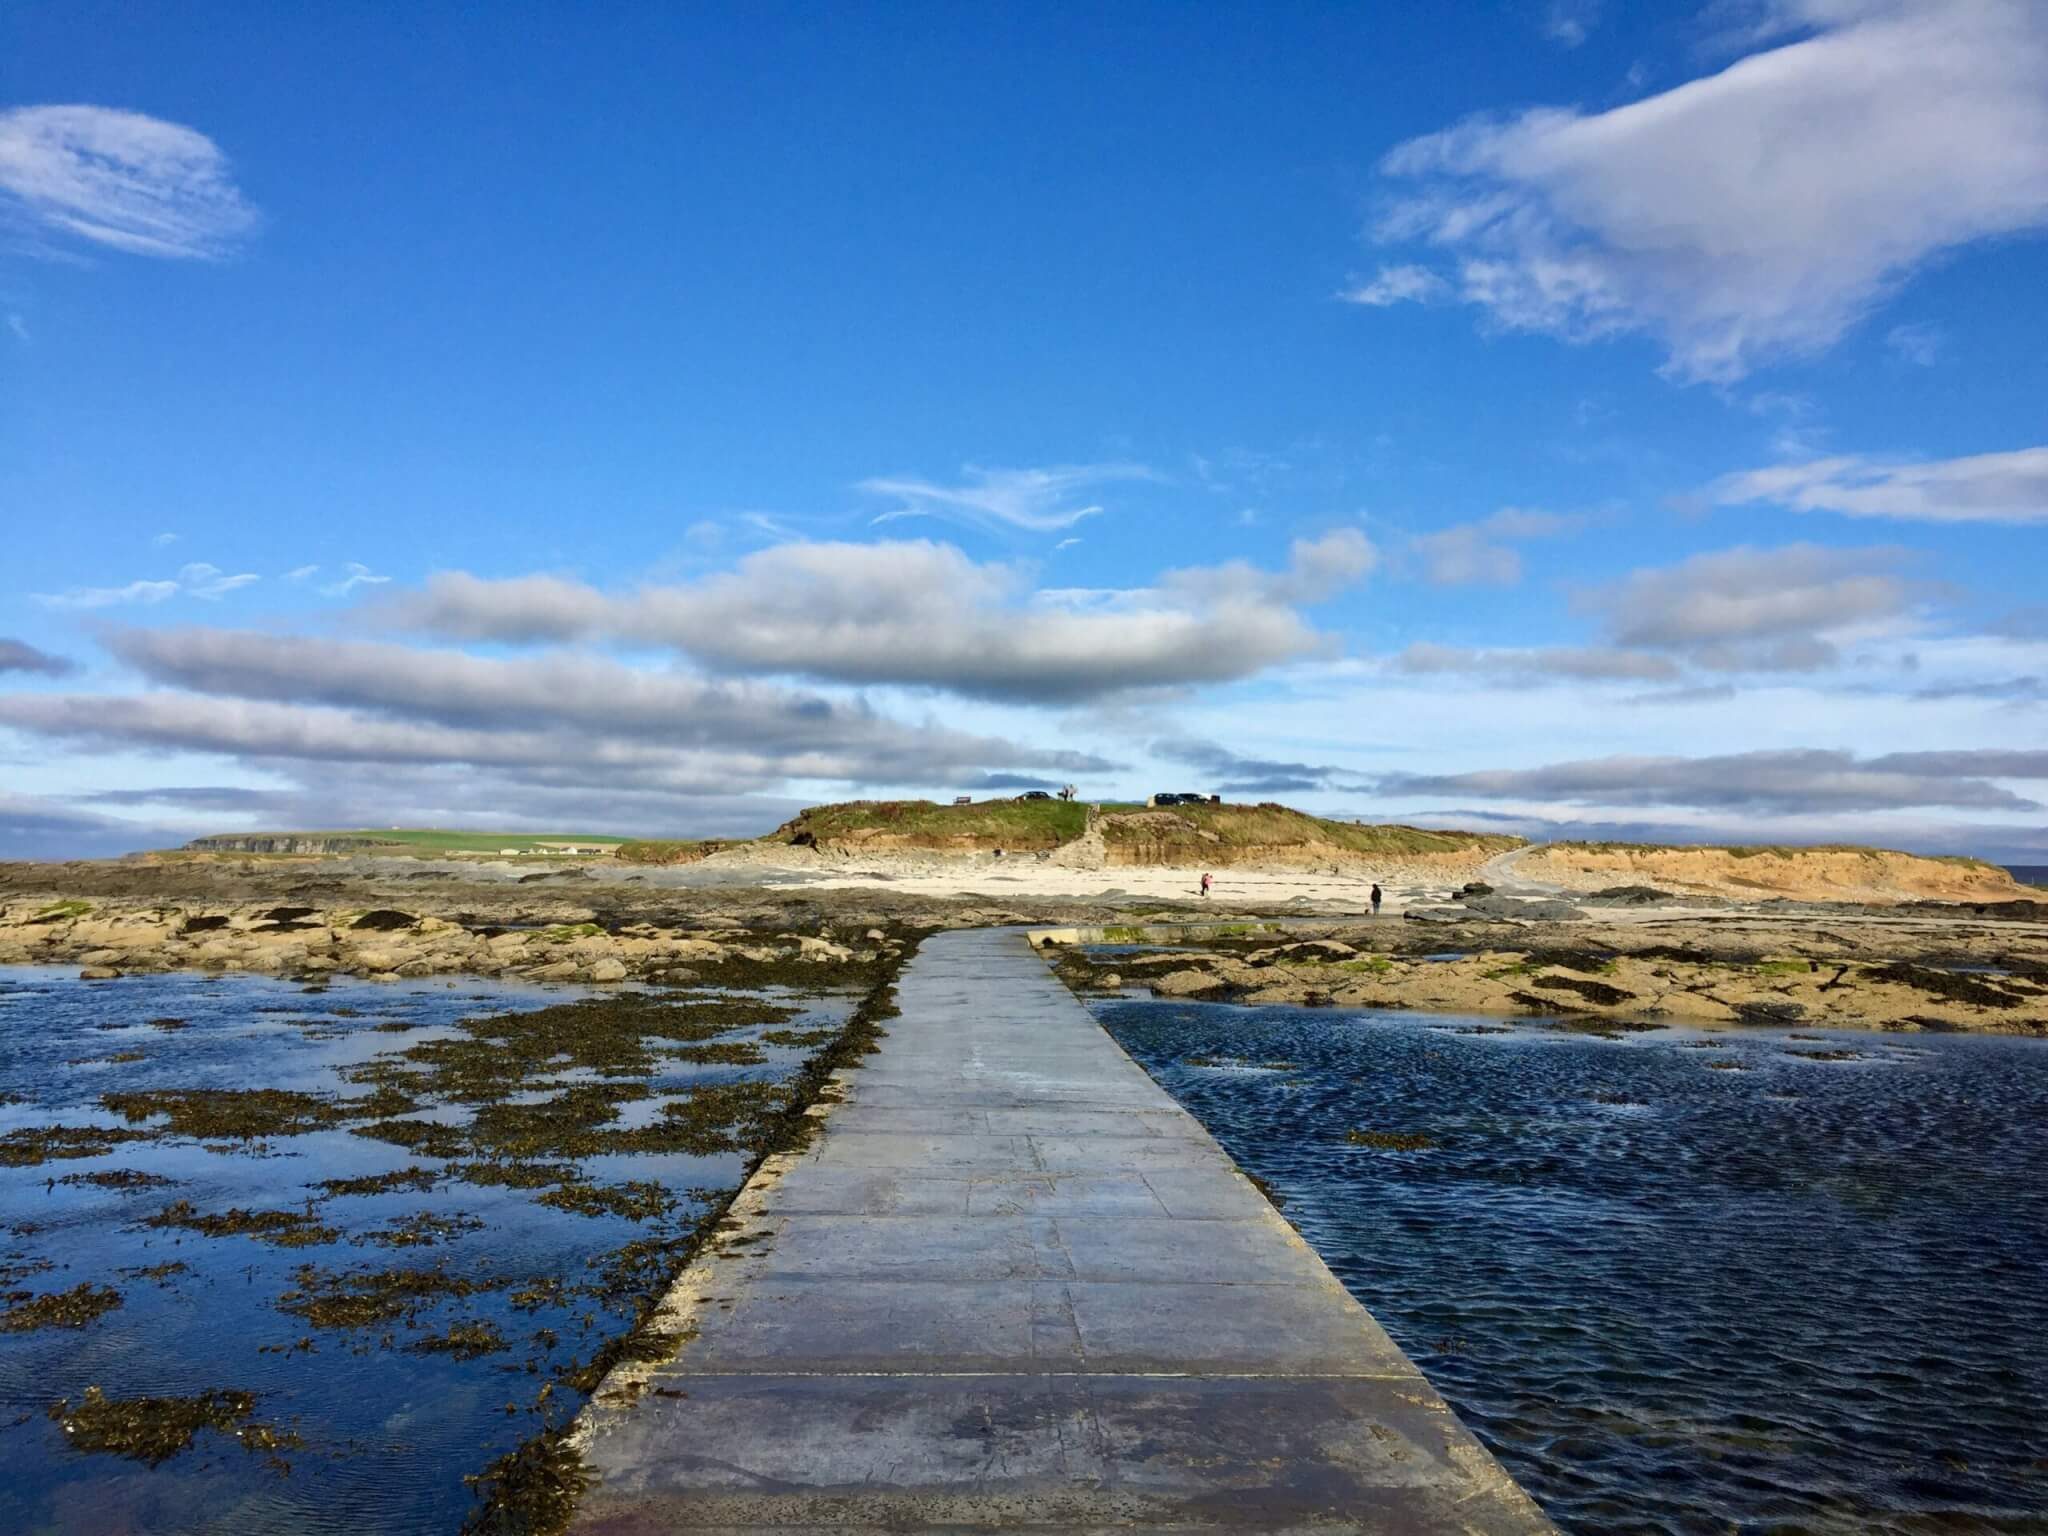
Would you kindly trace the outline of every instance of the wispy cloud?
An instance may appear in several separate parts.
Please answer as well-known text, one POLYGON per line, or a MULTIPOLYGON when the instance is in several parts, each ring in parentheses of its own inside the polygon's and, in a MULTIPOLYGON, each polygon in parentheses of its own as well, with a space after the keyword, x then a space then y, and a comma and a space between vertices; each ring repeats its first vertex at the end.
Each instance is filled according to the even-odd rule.
POLYGON ((1338 296, 1346 302, 1373 308, 1383 308, 1406 302, 1428 302, 1452 296, 1454 291, 1450 283, 1437 273, 1420 264, 1383 265, 1375 277, 1355 283, 1338 296))
POLYGON ((1511 541, 1549 537, 1577 530, 1585 520, 1576 516, 1508 507, 1479 522, 1457 525, 1409 539, 1409 550, 1420 559, 1425 579, 1436 585, 1515 585, 1522 577, 1522 560, 1511 541))
POLYGON ((220 259, 257 225, 257 216, 235 188, 226 159, 210 139, 193 129, 138 113, 91 105, 52 105, 15 108, 0 114, 0 203, 31 228, 134 254, 183 259, 220 259))
POLYGON ((1976 522, 2023 525, 2048 522, 2048 446, 1919 463, 1898 463, 1850 455, 1755 470, 1725 477, 1707 490, 1710 499, 1721 506, 1766 502, 1802 512, 1831 512, 1854 517, 1945 523, 1976 522))
POLYGON ((49 608, 85 610, 137 604, 153 605, 181 595, 212 601, 261 580, 255 573, 227 574, 208 562, 191 562, 181 568, 174 579, 134 581, 118 587, 74 587, 58 594, 36 594, 36 601, 49 608))
POLYGON ((1602 0, 1550 0, 1543 14, 1542 31, 1546 37, 1564 47, 1574 49, 1584 44, 1599 21, 1602 9, 1602 0))
POLYGON ((873 518, 875 525, 913 517, 935 517, 987 528, 1008 528, 1040 533, 1060 531, 1105 510, 1100 503, 1080 501, 1079 493, 1104 484, 1157 479, 1155 473, 1141 464, 1115 462, 1094 464, 1017 469, 965 468, 962 483, 944 484, 916 478, 878 477, 862 481, 857 488, 866 493, 895 499, 900 505, 873 518))
POLYGON ((316 564, 306 564, 294 568, 284 574, 283 579, 289 582, 300 583, 309 579, 319 571, 320 567, 316 564))
MULTIPOLYGON (((339 580, 322 586, 319 590, 324 595, 334 597, 347 596, 359 587, 387 584, 391 581, 391 577, 373 572, 371 568, 357 562, 345 562, 343 569, 345 574, 339 580)), ((309 576, 318 567, 301 567, 309 576)))
POLYGON ((1379 239, 1437 253, 1441 268, 1390 267, 1404 293, 1382 286, 1360 303, 1431 298, 1443 290, 1412 272, 1425 270, 1496 325, 1580 340, 1645 333, 1668 349, 1668 373, 1682 380, 1733 381, 1769 359, 1823 350, 1930 258, 1957 245, 2048 225, 2048 9, 2030 0, 1783 0, 1773 11, 1810 34, 1740 59, 1720 73, 1606 112, 1544 107, 1507 118, 1475 118, 1395 148, 1381 169, 1406 187, 1376 229, 1379 239))
POLYGON ((1924 322, 1895 325, 1886 333, 1885 344, 1901 361, 1917 367, 1932 367, 1939 361, 1946 344, 1946 335, 1940 326, 1924 322))

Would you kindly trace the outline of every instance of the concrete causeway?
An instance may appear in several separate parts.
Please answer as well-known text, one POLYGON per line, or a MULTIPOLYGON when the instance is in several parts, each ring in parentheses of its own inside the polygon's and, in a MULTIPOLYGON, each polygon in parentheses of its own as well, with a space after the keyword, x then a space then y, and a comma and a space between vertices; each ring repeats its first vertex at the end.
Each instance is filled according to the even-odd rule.
POLYGON ((734 1203, 735 1229, 681 1279, 662 1308, 672 1327, 695 1334, 671 1364, 616 1371, 580 1420, 576 1440, 596 1478, 572 1529, 587 1536, 689 1531, 1258 1531, 1524 1533, 1553 1528, 1360 1305, 1205 1132, 1117 1046, 1014 931, 957 931, 931 936, 906 970, 881 1052, 840 1079, 844 1092, 809 1151, 768 1163, 734 1203))

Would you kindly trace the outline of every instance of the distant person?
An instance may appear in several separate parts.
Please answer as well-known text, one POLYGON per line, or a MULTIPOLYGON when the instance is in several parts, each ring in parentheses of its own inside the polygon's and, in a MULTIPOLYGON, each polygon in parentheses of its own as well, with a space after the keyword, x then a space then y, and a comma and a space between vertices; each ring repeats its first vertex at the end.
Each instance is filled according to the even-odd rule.
POLYGON ((1205 899, 1209 897, 1213 880, 1213 876, 1205 871, 1200 878, 1200 895, 1205 899))
POLYGON ((1370 897, 1372 913, 1375 918, 1379 915, 1383 899, 1383 894, 1380 886, 1376 883, 1371 886, 1370 897))

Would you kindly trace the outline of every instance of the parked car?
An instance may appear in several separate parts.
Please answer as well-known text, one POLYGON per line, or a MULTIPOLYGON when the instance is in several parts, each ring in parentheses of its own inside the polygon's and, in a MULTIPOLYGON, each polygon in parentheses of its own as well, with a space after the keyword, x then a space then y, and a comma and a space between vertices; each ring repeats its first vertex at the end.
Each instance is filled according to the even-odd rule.
POLYGON ((1048 792, 1041 790, 1030 790, 1021 794, 1018 798, 1025 801, 1040 801, 1049 800, 1054 797, 1048 792))

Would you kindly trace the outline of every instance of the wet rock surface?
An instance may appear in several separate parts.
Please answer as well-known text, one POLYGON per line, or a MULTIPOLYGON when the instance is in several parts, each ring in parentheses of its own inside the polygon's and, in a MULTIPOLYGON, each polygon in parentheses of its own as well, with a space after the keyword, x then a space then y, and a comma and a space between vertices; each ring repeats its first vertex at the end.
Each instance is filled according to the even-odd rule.
POLYGON ((1832 913, 1833 923, 1734 912, 1652 921, 1496 924, 1446 914, 1422 931, 1408 923, 1288 924, 1282 942, 1269 935, 1217 936, 1159 928, 1150 935, 1165 948, 1132 954, 1127 945, 1068 949, 1056 961, 1061 978, 1083 996, 1136 988, 1161 998, 1265 1004, 1414 1009, 1471 1014, 1585 1016, 1615 1024, 1654 1022, 1771 1026, 1802 1023, 1830 1026, 2035 1034, 2048 1033, 2048 928, 1939 921, 1911 925, 1832 913))

